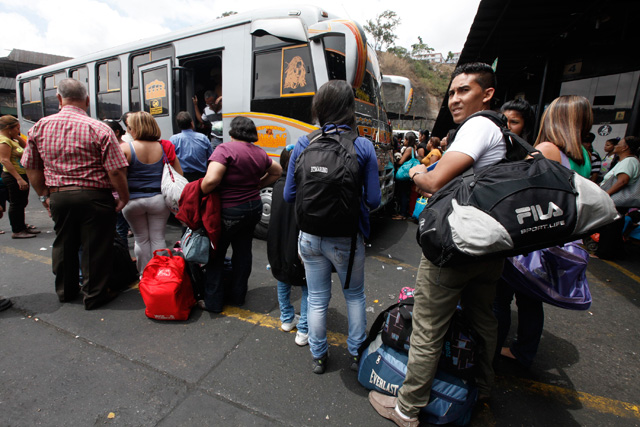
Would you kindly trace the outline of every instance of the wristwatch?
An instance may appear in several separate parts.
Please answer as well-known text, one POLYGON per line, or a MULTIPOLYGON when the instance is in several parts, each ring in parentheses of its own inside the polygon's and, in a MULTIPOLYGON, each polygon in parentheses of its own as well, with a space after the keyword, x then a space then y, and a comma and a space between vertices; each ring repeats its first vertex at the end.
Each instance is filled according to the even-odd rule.
POLYGON ((44 196, 39 196, 40 203, 41 202, 43 203, 46 202, 49 197, 49 195, 42 195, 44 196))

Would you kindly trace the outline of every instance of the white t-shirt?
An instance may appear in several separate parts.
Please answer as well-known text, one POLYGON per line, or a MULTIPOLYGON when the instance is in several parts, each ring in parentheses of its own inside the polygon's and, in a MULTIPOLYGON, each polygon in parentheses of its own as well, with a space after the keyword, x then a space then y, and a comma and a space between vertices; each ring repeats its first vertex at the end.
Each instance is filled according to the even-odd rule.
POLYGON ((453 142, 444 154, 454 151, 466 154, 473 158, 474 162, 473 167, 477 170, 497 163, 505 157, 506 151, 506 145, 501 130, 488 118, 479 116, 470 119, 458 131, 453 142))

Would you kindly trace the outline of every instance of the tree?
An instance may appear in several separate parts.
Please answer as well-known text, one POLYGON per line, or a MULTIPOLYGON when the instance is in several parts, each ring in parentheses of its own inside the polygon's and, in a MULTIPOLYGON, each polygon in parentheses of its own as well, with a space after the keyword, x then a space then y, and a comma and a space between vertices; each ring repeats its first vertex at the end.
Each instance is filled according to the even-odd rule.
POLYGON ((451 62, 452 61, 454 57, 454 53, 450 51, 449 51, 447 55, 446 61, 449 62, 451 62))
POLYGON ((400 19, 394 11, 386 10, 376 17, 375 21, 368 20, 363 29, 373 37, 375 51, 381 51, 384 46, 389 47, 393 46, 397 36, 394 32, 396 28, 400 23, 400 19))
POLYGON ((395 54, 398 57, 402 58, 407 57, 409 53, 407 49, 401 46, 394 46, 387 49, 387 52, 395 54))
POLYGON ((425 59, 431 51, 435 50, 427 45, 429 44, 424 43, 422 37, 418 36, 418 43, 412 44, 411 46, 412 50, 411 52, 411 56, 416 59, 425 59))
POLYGON ((222 15, 217 17, 216 19, 218 19, 233 15, 237 14, 237 12, 233 11, 225 11, 227 12, 223 12, 222 15))

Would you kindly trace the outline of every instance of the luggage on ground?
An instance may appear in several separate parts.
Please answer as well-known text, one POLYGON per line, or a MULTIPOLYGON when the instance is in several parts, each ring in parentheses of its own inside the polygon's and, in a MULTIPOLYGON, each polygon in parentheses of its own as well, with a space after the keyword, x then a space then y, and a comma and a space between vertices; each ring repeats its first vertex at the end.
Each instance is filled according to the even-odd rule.
POLYGON ((153 252, 154 256, 148 263, 143 272, 139 288, 146 307, 145 312, 148 318, 159 320, 187 320, 190 314, 191 308, 196 304, 189 275, 185 265, 185 260, 181 256, 173 254, 170 249, 160 249, 153 252), (160 255, 164 251, 168 255, 160 255))
MULTIPOLYGON (((427 406, 420 411, 419 418, 423 421, 433 424, 444 424, 465 425, 469 423, 473 408, 478 398, 478 390, 473 383, 442 371, 438 370, 433 382, 429 402, 427 406)), ((381 333, 361 352, 358 374, 358 381, 366 388, 390 395, 397 396, 406 375, 408 356, 406 352, 393 349, 382 342, 381 333)))

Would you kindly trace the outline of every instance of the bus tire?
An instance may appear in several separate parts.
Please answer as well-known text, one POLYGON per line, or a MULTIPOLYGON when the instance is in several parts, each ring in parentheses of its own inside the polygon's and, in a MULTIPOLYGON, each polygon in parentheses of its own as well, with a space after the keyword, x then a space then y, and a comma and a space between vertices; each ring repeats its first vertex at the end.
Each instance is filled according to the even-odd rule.
POLYGON ((262 209, 262 216, 260 222, 256 225, 253 236, 261 240, 266 240, 267 236, 268 226, 270 220, 271 212, 272 194, 273 190, 272 187, 264 187, 260 192, 260 196, 263 204, 262 209))

